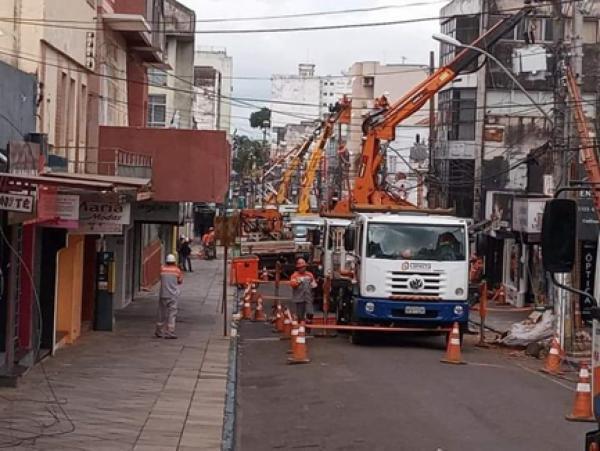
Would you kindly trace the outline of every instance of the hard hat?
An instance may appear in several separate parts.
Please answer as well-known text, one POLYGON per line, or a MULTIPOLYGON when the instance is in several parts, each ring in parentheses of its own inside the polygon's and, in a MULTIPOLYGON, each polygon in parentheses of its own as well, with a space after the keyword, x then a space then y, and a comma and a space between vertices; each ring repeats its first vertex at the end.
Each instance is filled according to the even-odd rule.
POLYGON ((214 227, 210 227, 209 230, 210 231, 214 231, 214 227))
POLYGON ((168 254, 166 257, 166 263, 176 263, 176 259, 175 255, 171 254, 168 254))
POLYGON ((296 263, 296 269, 305 268, 307 265, 306 261, 302 258, 298 258, 297 262, 296 263))
POLYGON ((388 96, 390 95, 389 91, 385 91, 383 92, 383 96, 389 97, 388 96))

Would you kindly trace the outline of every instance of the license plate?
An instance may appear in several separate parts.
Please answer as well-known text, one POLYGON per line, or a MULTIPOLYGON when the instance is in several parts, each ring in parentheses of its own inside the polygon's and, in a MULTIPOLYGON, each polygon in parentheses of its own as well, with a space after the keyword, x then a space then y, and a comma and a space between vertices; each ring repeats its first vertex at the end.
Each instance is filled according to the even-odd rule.
POLYGON ((422 306, 406 306, 405 309, 405 314, 418 315, 422 315, 426 313, 426 308, 422 306))

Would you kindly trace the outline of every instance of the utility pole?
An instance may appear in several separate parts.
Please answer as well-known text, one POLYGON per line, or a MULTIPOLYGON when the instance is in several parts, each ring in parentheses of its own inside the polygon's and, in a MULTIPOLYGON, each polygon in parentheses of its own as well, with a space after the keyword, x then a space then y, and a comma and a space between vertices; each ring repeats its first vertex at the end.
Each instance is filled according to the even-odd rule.
MULTIPOLYGON (((428 160, 428 170, 429 174, 435 177, 434 159, 433 155, 436 135, 435 112, 435 101, 433 96, 429 102, 429 138, 428 143, 429 147, 428 160)), ((438 189, 435 181, 428 184, 428 207, 438 207, 438 189)), ((435 70, 435 55, 434 51, 430 51, 429 60, 429 74, 432 75, 435 70)), ((421 185, 423 178, 419 177, 418 184, 421 185)))
MULTIPOLYGON (((554 71, 554 125, 552 133, 553 169, 554 190, 565 184, 569 171, 565 166, 567 161, 565 141, 566 131, 565 125, 567 112, 566 93, 566 74, 565 70, 566 60, 566 54, 564 46, 565 30, 565 21, 562 13, 564 0, 553 0, 553 24, 554 28, 553 47, 555 64, 554 71)), ((558 318, 557 325, 557 330, 562 349, 564 349, 565 341, 567 311, 569 296, 565 290, 553 287, 555 312, 558 318)), ((562 273, 557 276, 559 282, 566 285, 570 285, 570 274, 562 273)))

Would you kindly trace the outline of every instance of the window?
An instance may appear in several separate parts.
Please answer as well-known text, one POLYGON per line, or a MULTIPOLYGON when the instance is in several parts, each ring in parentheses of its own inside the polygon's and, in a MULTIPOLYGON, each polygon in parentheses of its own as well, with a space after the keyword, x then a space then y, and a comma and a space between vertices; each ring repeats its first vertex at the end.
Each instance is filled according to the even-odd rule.
POLYGON ((441 125, 445 130, 447 135, 447 139, 453 141, 473 141, 475 137, 476 97, 476 89, 451 89, 439 93, 439 108, 441 125))
POLYGON ((514 40, 519 41, 542 42, 551 42, 553 39, 553 31, 552 18, 536 17, 531 18, 527 18, 521 21, 514 30, 514 40))
POLYGON ((367 257, 376 259, 444 261, 462 261, 466 260, 465 245, 465 228, 458 225, 439 225, 431 226, 427 225, 382 223, 372 223, 368 225, 367 242, 367 257))
POLYGON ((583 44, 593 44, 598 43, 598 21, 595 20, 591 21, 584 21, 583 34, 583 44))
POLYGON ((166 95, 148 95, 148 127, 166 127, 166 95))
POLYGON ((150 85, 161 86, 167 86, 167 75, 164 71, 154 68, 148 68, 148 79, 150 85))
MULTIPOLYGON (((461 42, 466 43, 472 43, 479 35, 479 15, 475 15, 471 16, 461 16, 452 18, 441 24, 441 33, 455 38, 461 42)), ((454 56, 456 51, 456 47, 445 43, 441 43, 440 48, 440 56, 442 64, 448 63, 454 56)), ((476 68, 476 61, 472 66, 476 68)), ((471 70, 470 66, 467 70, 471 70)))

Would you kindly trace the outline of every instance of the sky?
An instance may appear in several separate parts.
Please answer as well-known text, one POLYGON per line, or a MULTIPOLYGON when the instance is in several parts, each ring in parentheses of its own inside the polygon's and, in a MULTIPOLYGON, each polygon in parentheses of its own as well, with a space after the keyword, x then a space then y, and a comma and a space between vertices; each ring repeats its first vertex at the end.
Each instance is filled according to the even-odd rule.
MULTIPOLYGON (((338 75, 357 61, 379 61, 383 63, 411 63, 428 64, 430 50, 436 50, 437 46, 430 36, 439 30, 439 21, 433 20, 419 23, 354 29, 260 34, 196 34, 196 47, 213 46, 226 48, 228 53, 233 59, 234 77, 269 77, 273 74, 296 74, 298 64, 304 62, 316 64, 316 74, 321 75, 338 75)), ((412 19, 418 17, 436 17, 445 1, 429 0, 338 0, 334 2, 325 2, 321 0, 178 0, 195 11, 197 20, 220 18, 259 17, 267 15, 276 15, 375 7, 392 5, 398 8, 375 11, 285 19, 198 23, 197 30, 240 29, 331 25, 412 19), (420 2, 422 6, 409 6, 415 4, 420 2)), ((270 80, 247 80, 233 79, 234 96, 270 99, 270 80)), ((248 116, 252 110, 234 107, 232 122, 241 134, 249 132, 248 116)))

